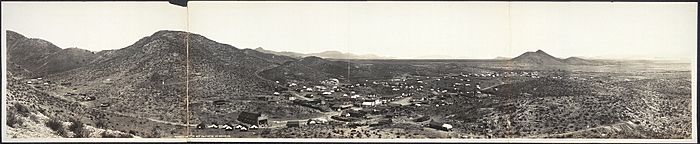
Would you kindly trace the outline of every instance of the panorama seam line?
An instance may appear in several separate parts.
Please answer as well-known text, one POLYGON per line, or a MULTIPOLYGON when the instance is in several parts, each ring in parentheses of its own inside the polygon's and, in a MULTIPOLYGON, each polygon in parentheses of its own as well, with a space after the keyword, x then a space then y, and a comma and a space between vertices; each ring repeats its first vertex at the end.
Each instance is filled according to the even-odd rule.
POLYGON ((186 72, 185 77, 186 75, 185 82, 185 88, 186 107, 185 112, 186 116, 185 137, 188 138, 190 137, 190 129, 189 125, 190 125, 189 96, 189 35, 190 37, 189 28, 189 9, 187 6, 186 11, 187 20, 186 25, 187 31, 185 37, 186 58, 186 72))

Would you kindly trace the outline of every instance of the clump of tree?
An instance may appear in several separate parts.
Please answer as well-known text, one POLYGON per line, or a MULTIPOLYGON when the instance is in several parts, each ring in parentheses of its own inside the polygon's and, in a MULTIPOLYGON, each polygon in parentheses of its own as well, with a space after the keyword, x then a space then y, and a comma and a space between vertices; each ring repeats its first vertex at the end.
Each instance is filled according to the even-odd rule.
POLYGON ((15 104, 11 107, 11 110, 8 110, 7 117, 7 125, 14 128, 15 127, 24 123, 24 120, 20 118, 23 117, 27 117, 30 113, 30 112, 29 108, 19 103, 13 103, 15 104))
POLYGON ((19 125, 22 125, 24 122, 24 120, 19 117, 16 112, 12 111, 8 111, 7 115, 7 119, 6 124, 10 127, 16 128, 18 124, 19 125))
POLYGON ((29 115, 30 113, 30 109, 24 105, 23 105, 19 103, 15 103, 14 106, 15 110, 17 113, 18 114, 22 116, 26 116, 25 117, 29 115))

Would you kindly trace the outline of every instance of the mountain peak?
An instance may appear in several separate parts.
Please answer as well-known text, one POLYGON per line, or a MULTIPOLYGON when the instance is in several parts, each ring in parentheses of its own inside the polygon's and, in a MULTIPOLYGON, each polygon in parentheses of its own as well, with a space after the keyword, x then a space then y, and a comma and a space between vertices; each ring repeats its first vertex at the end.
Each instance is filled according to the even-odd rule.
POLYGON ((18 33, 14 31, 8 30, 6 30, 6 34, 8 38, 27 38, 21 34, 18 33))
POLYGON ((160 30, 151 35, 154 36, 162 35, 173 34, 184 34, 189 33, 184 31, 168 30, 160 30))
POLYGON ((190 33, 183 31, 165 30, 160 30, 149 36, 152 37, 163 37, 177 39, 183 38, 188 34, 190 33))
POLYGON ((519 56, 512 59, 510 60, 517 63, 519 63, 531 65, 563 65, 564 63, 558 58, 552 56, 548 54, 541 50, 538 50, 534 52, 527 52, 519 56))

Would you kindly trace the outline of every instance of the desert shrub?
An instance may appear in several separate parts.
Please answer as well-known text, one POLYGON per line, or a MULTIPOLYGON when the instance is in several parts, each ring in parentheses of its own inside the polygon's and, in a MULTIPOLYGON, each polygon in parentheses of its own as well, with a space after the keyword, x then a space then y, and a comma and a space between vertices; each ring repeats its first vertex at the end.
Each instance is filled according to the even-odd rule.
POLYGON ((158 138, 162 136, 161 130, 159 126, 155 126, 155 128, 154 126, 152 130, 151 128, 151 135, 148 137, 154 138, 158 138))
POLYGON ((7 122, 6 120, 7 125, 11 127, 16 128, 15 126, 17 125, 21 125, 25 122, 18 116, 17 115, 15 112, 9 111, 7 114, 7 122))
POLYGON ((74 137, 77 138, 84 138, 89 136, 89 132, 85 129, 84 124, 80 121, 76 119, 71 120, 72 124, 69 126, 69 130, 73 132, 75 134, 74 137))
POLYGON ((16 113, 22 116, 27 116, 30 112, 29 108, 19 103, 15 103, 14 105, 16 113))
POLYGON ((99 119, 99 121, 98 119, 96 123, 95 121, 95 127, 100 128, 105 128, 109 125, 107 125, 107 121, 103 119, 99 119))
POLYGON ((56 132, 56 134, 61 135, 59 136, 67 137, 67 133, 68 134, 63 125, 61 121, 56 119, 51 119, 44 124, 52 130, 56 132))

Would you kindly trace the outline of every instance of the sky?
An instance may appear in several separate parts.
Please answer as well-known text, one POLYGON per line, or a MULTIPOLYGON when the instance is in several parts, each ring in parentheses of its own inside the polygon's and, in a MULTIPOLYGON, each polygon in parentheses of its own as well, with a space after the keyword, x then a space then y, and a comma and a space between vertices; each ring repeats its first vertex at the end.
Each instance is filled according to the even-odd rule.
POLYGON ((253 48, 262 47, 269 50, 311 53, 333 50, 358 54, 371 54, 405 59, 420 58, 464 58, 487 59, 498 57, 514 57, 527 51, 542 50, 554 56, 563 58, 573 56, 592 58, 671 59, 695 59, 697 43, 697 3, 618 3, 600 2, 572 3, 558 2, 554 3, 536 2, 523 3, 491 2, 253 2, 190 2, 187 9, 154 2, 145 5, 130 3, 83 3, 20 4, 3 2, 3 29, 14 30, 27 36, 45 39, 61 47, 76 47, 93 50, 116 49, 126 47, 139 39, 162 29, 185 30, 205 36, 218 42, 225 43, 241 48, 253 48))

